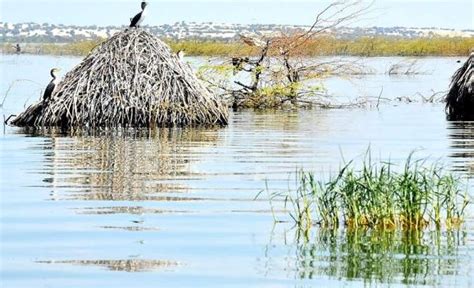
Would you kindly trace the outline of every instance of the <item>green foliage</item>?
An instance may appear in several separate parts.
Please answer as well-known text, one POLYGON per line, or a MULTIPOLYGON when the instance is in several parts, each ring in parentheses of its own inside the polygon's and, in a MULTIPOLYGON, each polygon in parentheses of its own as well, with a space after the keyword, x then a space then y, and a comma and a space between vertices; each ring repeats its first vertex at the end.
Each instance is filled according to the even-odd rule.
POLYGON ((273 97, 282 96, 293 97, 296 95, 292 95, 293 91, 297 90, 301 87, 301 83, 291 83, 287 85, 280 84, 261 88, 258 92, 262 97, 273 97))
POLYGON ((265 86, 257 89, 257 91, 251 95, 242 103, 242 107, 249 108, 267 109, 268 108, 280 108, 285 101, 292 101, 292 99, 296 99, 298 91, 301 87, 301 83, 291 83, 287 84, 278 84, 271 86, 265 86))
POLYGON ((433 224, 438 228, 444 223, 448 229, 458 227, 462 223, 465 210, 469 203, 468 193, 461 188, 461 180, 445 170, 442 166, 436 164, 425 166, 426 159, 414 160, 410 154, 402 169, 397 170, 394 164, 390 162, 373 163, 369 151, 360 169, 355 169, 352 161, 341 168, 337 176, 331 178, 326 182, 316 180, 313 173, 303 172, 298 173, 299 185, 295 192, 289 192, 284 195, 272 195, 276 197, 284 196, 285 203, 291 203, 290 216, 304 232, 316 223, 329 228, 337 228, 341 223, 350 228, 376 228, 384 230, 398 229, 407 230, 421 230, 433 224))
POLYGON ((230 77, 233 71, 233 66, 224 64, 220 64, 222 65, 203 65, 199 67, 197 74, 199 77, 203 77, 208 74, 210 73, 213 75, 223 76, 226 77, 230 77))

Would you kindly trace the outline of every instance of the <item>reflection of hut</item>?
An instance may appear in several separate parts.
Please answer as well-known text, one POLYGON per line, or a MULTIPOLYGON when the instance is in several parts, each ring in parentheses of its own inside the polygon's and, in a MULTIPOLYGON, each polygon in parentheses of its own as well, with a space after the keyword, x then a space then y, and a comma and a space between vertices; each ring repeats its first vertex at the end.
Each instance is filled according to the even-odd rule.
POLYGON ((474 175, 474 123, 470 122, 450 122, 448 129, 449 129, 450 147, 452 152, 450 154, 450 158, 452 158, 454 169, 457 171, 466 173, 470 175, 474 175))
POLYGON ((160 200, 185 201, 194 200, 189 197, 182 198, 175 195, 187 192, 188 188, 179 181, 185 177, 199 177, 199 173, 192 173, 190 166, 195 157, 189 150, 199 146, 198 141, 203 145, 212 145, 217 139, 218 134, 208 130, 157 129, 153 132, 147 131, 125 130, 90 134, 77 131, 72 138, 54 138, 52 150, 48 152, 47 164, 51 169, 49 182, 54 183, 54 187, 64 187, 68 189, 74 199, 92 200, 129 201, 160 200), (187 144, 193 142, 192 146, 187 144))
POLYGON ((187 64, 182 61, 169 49, 167 45, 154 36, 141 29, 130 29, 114 36, 93 50, 80 64, 67 74, 55 90, 50 100, 35 104, 30 107, 11 122, 14 126, 67 127, 92 127, 105 126, 144 127, 154 126, 165 127, 227 124, 228 114, 227 108, 216 96, 209 93, 187 64))
POLYGON ((450 120, 474 120, 474 52, 472 52, 470 56, 463 66, 457 70, 453 77, 448 94, 446 98, 446 111, 450 120))

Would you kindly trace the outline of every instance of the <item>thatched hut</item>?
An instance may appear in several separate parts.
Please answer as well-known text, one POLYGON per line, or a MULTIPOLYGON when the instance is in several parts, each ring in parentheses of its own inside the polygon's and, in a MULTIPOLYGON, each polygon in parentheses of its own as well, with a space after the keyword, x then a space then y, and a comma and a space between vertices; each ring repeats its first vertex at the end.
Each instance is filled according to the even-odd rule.
POLYGON ((129 29, 114 36, 94 49, 80 64, 67 74, 57 87, 49 101, 32 105, 10 123, 16 126, 24 126, 49 127, 53 126, 70 127, 96 127, 101 126, 148 127, 152 126, 165 127, 207 125, 226 125, 228 120, 228 109, 216 96, 208 91, 194 74, 191 68, 174 54, 167 45, 151 34, 141 29, 129 29))
POLYGON ((449 92, 446 97, 446 110, 449 120, 474 120, 474 51, 470 55, 470 56, 463 66, 456 71, 452 79, 449 92))

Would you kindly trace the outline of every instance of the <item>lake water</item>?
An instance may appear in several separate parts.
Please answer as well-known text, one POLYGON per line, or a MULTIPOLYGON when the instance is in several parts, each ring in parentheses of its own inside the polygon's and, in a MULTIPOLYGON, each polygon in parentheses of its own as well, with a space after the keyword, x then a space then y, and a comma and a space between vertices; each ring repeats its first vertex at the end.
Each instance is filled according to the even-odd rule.
MULTIPOLYGON (((470 178, 474 171, 474 124, 466 122, 446 122, 443 104, 405 104, 394 102, 375 109, 311 110, 267 112, 240 111, 231 113, 230 126, 220 129, 111 130, 63 135, 51 131, 31 133, 22 129, 5 127, 0 135, 0 177, 1 287, 320 287, 335 286, 358 287, 366 285, 468 287, 474 285, 474 214, 471 210, 461 231, 414 233, 312 229, 309 242, 300 241, 290 223, 275 224, 267 198, 253 199, 267 185, 273 191, 288 189, 298 169, 303 168, 324 176, 337 169, 344 155, 345 160, 361 156, 370 145, 373 155, 401 163, 414 149, 417 157, 437 158, 464 177, 470 178)), ((373 58, 366 61, 379 72, 356 79, 328 79, 326 86, 335 96, 351 98, 367 95, 378 95, 383 86, 384 97, 393 98, 446 90, 451 75, 459 65, 456 58, 422 58, 418 62, 430 72, 422 75, 391 77, 385 74, 386 68, 401 58, 373 58)), ((1 79, 0 95, 4 95, 14 81, 22 78, 10 90, 0 114, 20 113, 24 106, 38 99, 43 85, 49 81, 49 68, 59 65, 65 72, 79 62, 80 58, 36 56, 3 56, 0 63, 1 79)), ((277 217, 286 219, 286 212, 277 210, 277 217)), ((189 59, 194 66, 204 59, 189 59)))

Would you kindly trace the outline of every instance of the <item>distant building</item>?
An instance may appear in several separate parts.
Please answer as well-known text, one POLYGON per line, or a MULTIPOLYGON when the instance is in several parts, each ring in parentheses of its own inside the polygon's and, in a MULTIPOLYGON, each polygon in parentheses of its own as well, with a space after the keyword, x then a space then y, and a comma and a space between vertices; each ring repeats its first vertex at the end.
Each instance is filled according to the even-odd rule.
MULTIPOLYGON (((304 31, 310 27, 306 26, 296 25, 250 24, 246 25, 242 24, 215 23, 211 22, 198 23, 194 22, 177 22, 173 24, 166 24, 158 26, 145 26, 144 28, 159 37, 173 39, 218 40, 230 41, 237 38, 238 35, 246 32, 250 32, 258 34, 269 34, 277 32, 283 32, 287 33, 304 31)), ((87 26, 64 25, 28 23, 20 23, 16 24, 0 22, 0 41, 13 43, 21 41, 22 42, 38 43, 47 42, 72 42, 80 40, 93 40, 110 37, 116 33, 126 28, 125 26, 116 26, 98 27, 93 25, 87 26)), ((474 37, 474 30, 458 30, 438 28, 372 27, 365 28, 357 27, 340 27, 329 31, 338 38, 349 39, 366 36, 383 36, 407 38, 440 36, 447 37, 474 37)))

